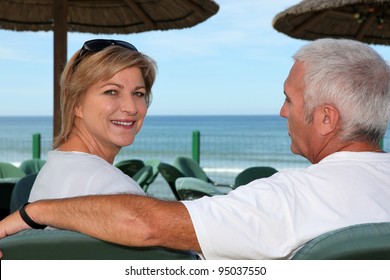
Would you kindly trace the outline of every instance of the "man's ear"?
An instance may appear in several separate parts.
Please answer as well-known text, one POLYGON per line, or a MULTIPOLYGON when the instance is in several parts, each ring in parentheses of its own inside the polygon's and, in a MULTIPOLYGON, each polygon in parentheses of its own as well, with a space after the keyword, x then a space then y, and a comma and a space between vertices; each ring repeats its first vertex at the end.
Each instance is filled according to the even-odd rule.
POLYGON ((335 131, 338 128, 339 124, 340 115, 337 109, 332 105, 322 105, 319 111, 318 126, 319 132, 324 136, 335 131))

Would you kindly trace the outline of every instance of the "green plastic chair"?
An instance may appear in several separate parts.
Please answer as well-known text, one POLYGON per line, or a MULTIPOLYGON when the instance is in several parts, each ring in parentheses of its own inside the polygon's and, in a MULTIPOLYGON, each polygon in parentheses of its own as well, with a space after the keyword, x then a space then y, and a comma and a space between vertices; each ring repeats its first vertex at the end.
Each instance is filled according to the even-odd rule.
POLYGON ((127 159, 129 160, 124 160, 119 162, 115 164, 115 168, 116 167, 122 171, 125 174, 133 178, 133 177, 139 170, 145 166, 145 164, 142 160, 136 159, 127 159))
POLYGON ((297 252, 292 259, 299 260, 390 260, 390 222, 383 223, 371 223, 354 225, 325 233, 315 238, 307 243, 300 249, 297 252))
POLYGON ((15 182, 3 181, 0 178, 0 220, 4 218, 10 214, 10 202, 12 193, 15 186, 15 182))
POLYGON ((200 165, 192 159, 187 157, 177 157, 174 159, 173 166, 174 166, 183 173, 186 177, 190 177, 197 178, 210 183, 214 183, 207 175, 200 165))
POLYGON ((19 167, 26 175, 38 173, 43 166, 46 162, 45 160, 39 159, 31 159, 23 161, 19 167))
POLYGON ((31 229, 20 232, 17 234, 0 239, 0 249, 3 253, 3 260, 192 260, 197 259, 196 255, 188 251, 170 250, 157 247, 129 247, 115 244, 99 240, 89 236, 76 232, 64 230, 37 230, 31 229))
POLYGON ((0 220, 10 214, 10 203, 12 192, 14 188, 17 181, 21 178, 25 176, 24 172, 17 167, 9 163, 4 162, 0 162, 0 220))
POLYGON ((145 164, 151 166, 152 168, 152 175, 147 181, 144 189, 146 189, 145 191, 147 190, 149 186, 153 183, 159 174, 158 166, 160 163, 160 161, 159 160, 151 159, 152 160, 147 160, 146 159, 145 164))
POLYGON ((202 197, 203 196, 209 196, 225 194, 229 193, 233 189, 246 184, 256 179, 267 177, 272 175, 278 171, 271 167, 262 167, 251 167, 246 169, 241 172, 236 176, 234 185, 217 185, 203 180, 198 178, 186 177, 178 179, 176 181, 175 187, 180 199, 190 200, 202 197))
POLYGON ((168 184, 172 192, 177 200, 180 200, 180 197, 176 190, 175 183, 176 180, 181 177, 185 177, 185 175, 179 170, 175 167, 169 164, 162 162, 158 164, 158 169, 160 173, 164 179, 168 184))
POLYGON ((4 162, 0 162, 0 178, 4 179, 9 178, 21 178, 25 176, 26 174, 21 170, 17 167, 9 163, 4 162))
POLYGON ((192 159, 187 157, 177 157, 174 159, 173 166, 174 166, 186 176, 184 177, 190 177, 197 178, 211 184, 216 185, 214 186, 228 187, 232 188, 234 186, 225 184, 220 184, 210 179, 206 173, 199 164, 192 159))
POLYGON ((17 210, 24 204, 28 201, 32 187, 34 183, 37 176, 37 174, 30 174, 22 178, 18 181, 13 189, 10 199, 10 206, 9 204, 10 212, 12 213, 17 210))
POLYGON ((146 192, 147 187, 146 184, 149 179, 153 176, 153 168, 150 166, 147 165, 143 167, 131 178, 134 179, 141 187, 146 192))
POLYGON ((187 177, 176 178, 175 185, 176 191, 180 200, 192 200, 207 196, 222 195, 226 194, 214 185, 197 178, 187 177))
POLYGON ((240 186, 245 185, 256 179, 265 178, 271 176, 276 173, 278 172, 275 168, 266 166, 256 166, 254 167, 250 167, 246 169, 245 169, 236 176, 233 189, 234 188, 236 188, 240 186))

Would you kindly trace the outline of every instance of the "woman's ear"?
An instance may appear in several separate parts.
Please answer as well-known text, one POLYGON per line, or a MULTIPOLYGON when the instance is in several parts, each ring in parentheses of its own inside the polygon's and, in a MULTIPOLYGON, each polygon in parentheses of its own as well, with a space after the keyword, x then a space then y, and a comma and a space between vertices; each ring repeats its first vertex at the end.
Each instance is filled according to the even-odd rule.
POLYGON ((82 110, 80 105, 77 105, 74 109, 74 113, 75 117, 77 117, 82 118, 83 114, 82 115, 82 110))
POLYGON ((319 122, 318 120, 319 129, 320 133, 325 136, 337 130, 339 123, 340 116, 338 110, 332 105, 323 105, 319 111, 319 122))

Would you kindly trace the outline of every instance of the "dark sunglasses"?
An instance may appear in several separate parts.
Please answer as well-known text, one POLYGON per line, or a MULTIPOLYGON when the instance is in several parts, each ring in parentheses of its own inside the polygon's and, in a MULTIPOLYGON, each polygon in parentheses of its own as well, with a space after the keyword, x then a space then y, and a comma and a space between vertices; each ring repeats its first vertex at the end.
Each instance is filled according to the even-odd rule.
POLYGON ((125 41, 118 40, 98 39, 94 39, 85 42, 82 47, 77 58, 74 63, 74 68, 78 65, 84 55, 89 52, 98 52, 110 46, 117 45, 115 46, 120 46, 130 50, 138 52, 138 51, 135 46, 125 41))

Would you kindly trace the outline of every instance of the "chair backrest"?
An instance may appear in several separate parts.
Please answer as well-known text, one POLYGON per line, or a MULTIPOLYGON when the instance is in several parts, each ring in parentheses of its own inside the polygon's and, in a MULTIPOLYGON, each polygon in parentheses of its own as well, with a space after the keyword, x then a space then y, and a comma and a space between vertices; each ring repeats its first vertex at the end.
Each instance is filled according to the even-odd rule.
POLYGON ((146 187, 147 187, 154 182, 159 173, 158 166, 160 163, 160 161, 159 160, 151 159, 153 160, 148 160, 144 163, 147 165, 148 165, 152 167, 152 176, 148 179, 146 183, 146 187))
POLYGON ((6 217, 7 216, 11 213, 10 208, 10 202, 12 193, 15 186, 15 182, 1 181, 0 179, 0 220, 6 217))
POLYGON ((46 162, 45 160, 39 159, 31 159, 23 161, 19 167, 26 175, 38 173, 43 166, 46 162))
POLYGON ((205 196, 224 195, 224 193, 217 189, 217 187, 211 183, 209 183, 197 178, 187 177, 181 177, 176 180, 175 185, 178 195, 181 200, 193 200, 205 196))
POLYGON ((182 172, 175 167, 169 164, 162 162, 158 165, 158 169, 160 173, 165 180, 168 184, 172 192, 177 200, 181 199, 180 198, 176 190, 175 183, 176 180, 181 177, 186 177, 182 172))
POLYGON ((145 166, 145 164, 142 160, 136 159, 127 159, 129 160, 124 160, 119 162, 115 164, 115 168, 116 167, 122 171, 124 173, 129 176, 133 178, 133 177, 139 170, 145 166))
POLYGON ((31 174, 24 177, 19 180, 16 184, 12 192, 12 194, 10 200, 10 211, 11 213, 17 210, 24 204, 27 202, 30 195, 31 190, 37 176, 37 172, 36 174, 31 174))
POLYGON ((100 260, 171 260, 196 259, 196 256, 190 252, 164 249, 160 247, 129 247, 115 244, 99 240, 94 238, 77 232, 62 230, 35 230, 29 229, 7 237, 0 240, 0 247, 3 254, 3 260, 100 260))
POLYGON ((187 177, 191 177, 200 179, 204 181, 212 183, 212 181, 207 175, 200 165, 192 159, 187 157, 176 157, 174 160, 173 165, 179 170, 187 177))
POLYGON ((26 174, 21 170, 17 167, 9 163, 5 162, 0 162, 0 178, 21 178, 25 176, 26 174))
POLYGON ((152 177, 153 173, 153 168, 150 166, 147 165, 142 168, 132 177, 144 190, 146 193, 146 191, 145 187, 148 180, 152 177))
POLYGON ((235 188, 240 186, 245 185, 252 181, 257 179, 269 177, 270 176, 277 172, 278 172, 275 168, 267 166, 253 166, 255 167, 250 167, 246 169, 245 169, 236 176, 234 186, 235 188))
POLYGON ((355 260, 353 259, 368 260, 374 259, 379 260, 390 260, 390 222, 385 223, 371 223, 354 225, 336 230, 320 235, 307 243, 294 255, 293 259, 325 260, 330 259, 335 260, 340 259, 355 260))

